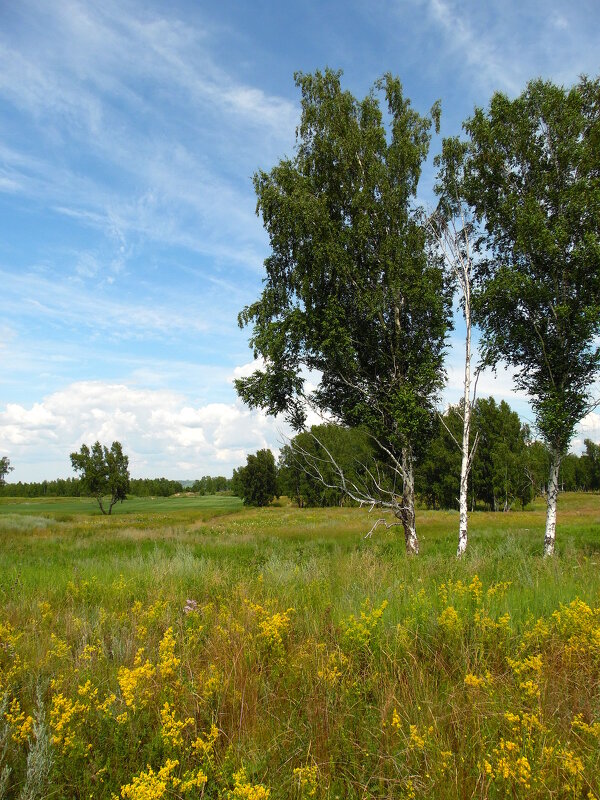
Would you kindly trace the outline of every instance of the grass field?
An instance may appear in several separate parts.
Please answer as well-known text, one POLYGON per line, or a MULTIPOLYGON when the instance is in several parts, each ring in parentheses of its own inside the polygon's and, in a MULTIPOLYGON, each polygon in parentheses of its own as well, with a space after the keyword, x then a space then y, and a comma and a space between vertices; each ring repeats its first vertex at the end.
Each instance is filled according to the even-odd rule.
MULTIPOLYGON (((181 511, 193 514, 200 509, 225 509, 229 511, 242 508, 242 501, 236 497, 219 495, 208 496, 182 495, 169 497, 131 497, 125 502, 116 504, 113 508, 111 516, 120 516, 141 513, 157 513, 181 511)), ((0 499, 0 514, 13 513, 31 515, 40 514, 69 516, 78 515, 102 515, 97 503, 94 499, 86 497, 64 498, 60 497, 14 498, 1 498, 0 499)))
POLYGON ((0 798, 250 798, 594 798, 600 794, 600 496, 566 494, 559 499, 558 556, 552 560, 541 559, 544 519, 543 502, 522 513, 472 515, 470 554, 458 563, 454 557, 459 516, 450 512, 420 512, 417 518, 423 553, 419 558, 406 558, 400 534, 380 532, 365 540, 372 518, 360 509, 243 509, 234 498, 131 499, 104 518, 86 500, 0 502, 0 679, 4 696, 0 717, 0 798))

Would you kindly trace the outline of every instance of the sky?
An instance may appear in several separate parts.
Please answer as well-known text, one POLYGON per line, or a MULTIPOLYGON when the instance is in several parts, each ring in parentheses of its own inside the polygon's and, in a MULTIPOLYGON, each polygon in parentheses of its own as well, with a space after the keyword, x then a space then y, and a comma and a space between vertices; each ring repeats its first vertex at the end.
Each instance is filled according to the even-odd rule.
MULTIPOLYGON (((237 313, 260 295, 268 240, 256 211, 252 175, 293 154, 300 103, 293 72, 329 67, 344 70, 343 86, 361 98, 383 72, 397 73, 415 108, 424 114, 439 97, 442 102, 442 136, 457 134, 475 106, 485 106, 496 89, 515 97, 534 76, 570 86, 582 74, 597 75, 600 46, 600 6, 596 0, 387 0, 310 0, 300 3, 199 0, 151 1, 0 0, 0 455, 8 455, 14 468, 10 481, 34 481, 72 475, 69 454, 84 443, 121 441, 130 459, 131 477, 199 478, 202 474, 229 475, 252 452, 264 447, 278 448, 286 431, 284 423, 247 408, 237 399, 232 379, 253 371, 247 331, 237 328, 237 313)), ((514 391, 510 374, 501 369, 498 376, 482 375, 478 393, 505 399, 530 423, 533 419, 525 397, 514 391)), ((444 403, 458 400, 462 380, 460 323, 450 341, 444 403)), ((592 413, 580 427, 574 447, 586 436, 600 442, 600 417, 592 413)), ((419 201, 432 204, 433 166, 427 163, 420 186, 419 201)), ((442 138, 433 138, 431 152, 439 150, 442 138)))

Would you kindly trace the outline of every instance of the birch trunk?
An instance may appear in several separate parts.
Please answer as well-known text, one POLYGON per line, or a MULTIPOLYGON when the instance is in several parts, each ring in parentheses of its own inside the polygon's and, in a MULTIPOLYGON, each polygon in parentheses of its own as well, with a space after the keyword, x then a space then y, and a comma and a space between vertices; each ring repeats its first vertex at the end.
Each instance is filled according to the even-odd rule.
POLYGON ((419 544, 416 531, 415 518, 415 507, 414 474, 412 455, 410 448, 406 447, 402 449, 403 488, 401 519, 404 531, 406 548, 407 554, 416 555, 419 553, 419 544))
POLYGON ((471 413, 471 328, 469 282, 466 280, 463 288, 465 304, 464 313, 466 328, 464 388, 463 397, 463 427, 461 468, 459 502, 459 536, 457 552, 457 557, 461 557, 466 552, 468 537, 468 479, 470 467, 470 453, 469 449, 471 413))
POLYGON ((547 495, 547 508, 546 525, 544 541, 544 556, 554 556, 556 531, 556 517, 559 471, 561 459, 560 454, 557 450, 551 450, 551 462, 547 495))

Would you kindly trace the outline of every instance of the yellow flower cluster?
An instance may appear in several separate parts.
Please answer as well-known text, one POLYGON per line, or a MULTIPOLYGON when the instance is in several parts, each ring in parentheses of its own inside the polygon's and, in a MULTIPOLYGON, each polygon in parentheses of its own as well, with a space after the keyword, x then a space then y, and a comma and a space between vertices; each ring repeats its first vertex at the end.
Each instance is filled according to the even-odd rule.
POLYGON ((293 774, 296 779, 300 798, 311 798, 315 796, 318 788, 318 769, 316 765, 307 765, 303 767, 298 767, 293 770, 293 774))
POLYGON ((248 781, 246 772, 243 768, 233 775, 234 782, 234 789, 228 793, 229 800, 266 800, 270 795, 270 790, 261 784, 254 784, 248 781))
POLYGON ((384 612, 388 605, 388 601, 384 600, 378 608, 372 608, 368 598, 364 603, 358 618, 354 615, 350 615, 347 620, 342 622, 343 638, 343 642, 350 650, 361 651, 369 648, 373 634, 380 622, 384 612))
POLYGON ((472 688, 483 688, 486 684, 486 678, 476 675, 472 673, 468 673, 465 675, 464 682, 465 686, 472 688))
POLYGON ((283 637, 289 629, 290 623, 290 615, 294 609, 289 609, 284 612, 279 612, 269 616, 260 621, 259 626, 261 635, 266 642, 268 648, 274 651, 283 651, 283 637))
POLYGON ((469 584, 467 584, 461 580, 455 581, 450 580, 439 585, 437 591, 439 599, 444 606, 447 606, 451 600, 455 601, 467 597, 477 602, 482 598, 483 584, 476 573, 469 584))
POLYGON ((199 756, 203 764, 212 764, 214 753, 214 747, 219 734, 218 728, 213 724, 209 733, 205 737, 198 736, 192 744, 192 751, 198 756, 199 756))
POLYGON ((34 722, 33 717, 24 713, 17 698, 13 698, 8 709, 3 716, 12 728, 12 740, 19 744, 24 744, 32 734, 34 722))
POLYGON ((81 727, 85 724, 85 714, 88 709, 87 705, 79 700, 74 701, 60 693, 53 696, 50 712, 50 722, 53 744, 65 754, 78 747, 81 743, 78 735, 81 727))
POLYGON ((349 659, 340 649, 329 653, 325 662, 321 668, 317 672, 318 677, 330 688, 334 688, 340 684, 347 673, 349 668, 349 659))
POLYGON ((173 628, 169 627, 165 632, 163 637, 159 645, 159 661, 158 668, 162 677, 167 679, 175 677, 176 671, 182 661, 175 656, 175 650, 176 644, 173 632, 173 628))
POLYGON ((173 773, 179 764, 178 760, 169 760, 156 772, 148 765, 147 770, 143 771, 132 779, 131 783, 121 787, 121 797, 127 800, 160 800, 166 796, 169 785, 173 786, 173 773))
POLYGON ((527 758, 520 753, 519 746, 514 742, 501 739, 499 746, 494 748, 491 758, 484 761, 484 767, 485 773, 489 778, 510 788, 522 787, 526 789, 531 789, 531 767, 527 758))
POLYGON ((133 668, 120 667, 118 673, 118 681, 125 704, 134 711, 149 704, 153 700, 154 694, 153 685, 156 669, 148 659, 143 663, 144 648, 139 648, 136 654, 133 668))
POLYGON ((437 618, 438 625, 449 634, 455 634, 459 633, 462 627, 459 616, 454 606, 447 606, 437 618))
POLYGON ((21 677, 26 674, 28 667, 27 663, 17 650, 18 644, 22 637, 22 632, 17 632, 7 620, 6 622, 0 622, 0 691, 7 689, 12 683, 18 683, 21 677))
POLYGON ((161 735, 166 744, 171 748, 176 750, 183 747, 183 731, 194 726, 194 721, 191 717, 184 720, 178 720, 175 709, 172 709, 169 703, 166 701, 160 712, 161 724, 161 735))
POLYGON ((552 613, 552 621, 555 632, 565 641, 564 651, 567 656, 573 657, 591 655, 600 657, 600 608, 593 609, 586 603, 577 598, 567 606, 561 605, 560 609, 552 613))

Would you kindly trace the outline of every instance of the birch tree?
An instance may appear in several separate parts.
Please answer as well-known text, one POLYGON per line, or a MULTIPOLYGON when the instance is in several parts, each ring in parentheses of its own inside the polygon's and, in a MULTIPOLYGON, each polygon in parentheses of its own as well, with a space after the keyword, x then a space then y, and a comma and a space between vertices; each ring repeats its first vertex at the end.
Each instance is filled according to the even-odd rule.
POLYGON ((251 345, 266 367, 235 383, 239 394, 249 405, 263 407, 271 414, 284 413, 297 431, 303 428, 308 403, 342 425, 365 427, 377 443, 394 477, 387 493, 371 497, 375 504, 392 512, 403 527, 408 553, 418 552, 414 505, 414 463, 431 435, 436 402, 444 380, 443 359, 450 314, 450 297, 442 267, 428 251, 424 215, 414 202, 422 165, 428 154, 431 126, 438 123, 439 109, 436 104, 428 116, 413 110, 398 79, 386 74, 361 102, 340 87, 341 72, 327 71, 295 75, 302 97, 302 113, 294 157, 281 160, 270 172, 259 171, 254 177, 258 211, 269 235, 271 252, 265 262, 265 287, 259 299, 240 313, 240 326, 252 325, 251 345), (307 391, 304 368, 321 376, 315 391, 307 391), (385 102, 387 125, 384 120, 379 97, 385 102))
POLYGON ((528 392, 536 417, 536 426, 550 453, 544 554, 554 554, 559 468, 579 421, 595 404, 591 392, 600 364, 598 337, 600 333, 600 81, 583 78, 569 90, 541 80, 531 81, 521 95, 512 101, 502 93, 495 93, 486 112, 479 107, 464 126, 470 138, 464 185, 465 195, 484 228, 481 244, 484 257, 478 265, 477 321, 483 331, 484 353, 489 365, 501 360, 516 370, 516 386, 528 392))
POLYGON ((471 234, 473 226, 468 207, 461 196, 466 145, 456 138, 444 139, 441 155, 434 160, 439 169, 436 187, 440 200, 438 207, 430 222, 433 235, 441 251, 444 262, 458 288, 459 298, 465 325, 465 349, 462 404, 461 411, 463 419, 462 438, 460 442, 448 431, 461 453, 461 467, 459 489, 459 529, 457 557, 461 557, 466 551, 468 540, 468 487, 469 475, 477 445, 477 438, 471 443, 471 420, 473 405, 475 401, 478 371, 472 379, 472 303, 471 299, 473 272, 471 234))

